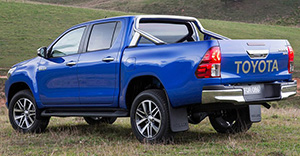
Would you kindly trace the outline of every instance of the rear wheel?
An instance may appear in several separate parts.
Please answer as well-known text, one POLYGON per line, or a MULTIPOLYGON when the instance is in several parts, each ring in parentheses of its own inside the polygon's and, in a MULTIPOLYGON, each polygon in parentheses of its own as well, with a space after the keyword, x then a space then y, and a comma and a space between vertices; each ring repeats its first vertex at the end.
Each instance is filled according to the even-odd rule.
POLYGON ((167 100, 165 94, 162 90, 154 89, 150 89, 152 90, 147 90, 140 93, 135 99, 131 108, 130 116, 131 120, 131 124, 133 132, 138 140, 141 142, 154 143, 163 141, 168 142, 171 136, 168 107, 167 100))
POLYGON ((215 130, 219 133, 236 133, 245 132, 251 128, 252 123, 249 118, 249 108, 247 107, 243 107, 245 108, 234 109, 222 110, 215 112, 211 115, 209 117, 211 124, 215 130))
POLYGON ((94 125, 104 123, 109 124, 113 124, 117 119, 117 117, 84 117, 84 120, 90 125, 94 125))
POLYGON ((10 122, 13 128, 21 132, 31 132, 38 133, 43 132, 46 128, 49 122, 50 117, 41 118, 37 119, 37 114, 39 111, 36 105, 34 98, 29 90, 23 90, 14 95, 12 99, 9 104, 9 116, 10 122))

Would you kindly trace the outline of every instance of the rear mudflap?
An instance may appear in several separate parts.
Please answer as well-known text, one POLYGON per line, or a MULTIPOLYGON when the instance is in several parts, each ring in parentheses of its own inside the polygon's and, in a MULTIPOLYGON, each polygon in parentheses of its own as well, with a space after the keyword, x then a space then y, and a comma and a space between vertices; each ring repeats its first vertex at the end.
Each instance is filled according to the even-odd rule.
POLYGON ((261 105, 249 105, 249 109, 250 121, 253 123, 260 122, 261 120, 261 105))

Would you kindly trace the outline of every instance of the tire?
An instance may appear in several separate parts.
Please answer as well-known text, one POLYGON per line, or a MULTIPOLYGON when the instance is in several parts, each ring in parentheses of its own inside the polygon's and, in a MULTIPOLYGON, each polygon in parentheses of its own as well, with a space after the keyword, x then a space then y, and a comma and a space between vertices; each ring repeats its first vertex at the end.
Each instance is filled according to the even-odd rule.
POLYGON ((113 124, 117 119, 117 117, 84 117, 84 120, 90 125, 95 125, 104 123, 109 124, 113 124))
POLYGON ((218 133, 229 133, 233 134, 238 133, 245 132, 250 129, 251 125, 252 127, 252 122, 250 121, 249 114, 249 108, 248 106, 246 107, 237 109, 223 110, 216 112, 209 116, 209 119, 212 126, 218 133))
POLYGON ((14 129, 20 132, 27 133, 29 132, 34 133, 39 133, 43 132, 46 128, 49 122, 50 118, 48 117, 40 117, 38 120, 37 117, 38 113, 40 112, 37 107, 36 104, 35 100, 33 96, 29 90, 22 90, 15 94, 9 104, 9 119, 11 124, 14 129))
POLYGON ((168 105, 166 97, 164 91, 157 89, 151 89, 141 92, 134 100, 131 109, 130 114, 131 124, 133 132, 136 137, 140 142, 151 143, 169 142, 172 137, 172 134, 170 128, 170 121, 169 116, 168 105))

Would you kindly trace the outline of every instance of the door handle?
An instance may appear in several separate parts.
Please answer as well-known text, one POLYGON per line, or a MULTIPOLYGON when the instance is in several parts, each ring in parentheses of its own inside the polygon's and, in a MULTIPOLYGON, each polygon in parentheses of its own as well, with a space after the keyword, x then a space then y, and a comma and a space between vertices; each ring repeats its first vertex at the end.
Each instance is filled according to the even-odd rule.
POLYGON ((72 61, 65 64, 68 66, 73 66, 77 64, 76 62, 72 61))
POLYGON ((109 56, 104 58, 101 60, 104 62, 109 62, 114 61, 114 58, 109 56))

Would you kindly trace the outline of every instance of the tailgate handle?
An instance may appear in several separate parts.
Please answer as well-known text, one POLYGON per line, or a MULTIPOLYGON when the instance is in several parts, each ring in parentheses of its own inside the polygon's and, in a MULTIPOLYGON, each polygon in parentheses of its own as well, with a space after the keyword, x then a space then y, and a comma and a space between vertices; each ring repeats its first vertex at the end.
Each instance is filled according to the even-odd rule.
POLYGON ((247 52, 250 58, 258 58, 256 59, 261 58, 266 58, 268 56, 269 52, 269 50, 247 50, 247 52))

